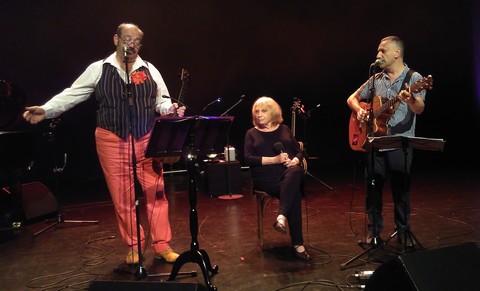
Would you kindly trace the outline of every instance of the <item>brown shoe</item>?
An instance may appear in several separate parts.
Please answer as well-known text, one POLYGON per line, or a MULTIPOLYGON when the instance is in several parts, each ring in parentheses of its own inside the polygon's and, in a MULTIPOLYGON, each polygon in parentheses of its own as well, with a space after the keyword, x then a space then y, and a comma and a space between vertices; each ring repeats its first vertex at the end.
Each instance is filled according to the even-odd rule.
POLYGON ((139 262, 139 254, 137 250, 129 250, 129 251, 126 257, 125 261, 126 263, 131 265, 132 264, 138 264, 139 262))
POLYGON ((174 263, 177 259, 179 256, 178 254, 174 252, 171 248, 167 248, 159 253, 156 253, 155 256, 156 259, 164 260, 169 263, 174 263))

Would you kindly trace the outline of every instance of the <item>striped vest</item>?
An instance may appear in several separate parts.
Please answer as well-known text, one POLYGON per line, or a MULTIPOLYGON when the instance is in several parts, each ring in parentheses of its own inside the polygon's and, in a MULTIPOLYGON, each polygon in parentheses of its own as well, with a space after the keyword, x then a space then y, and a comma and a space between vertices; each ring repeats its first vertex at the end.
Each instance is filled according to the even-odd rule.
POLYGON ((95 95, 98 102, 97 115, 97 125, 114 133, 125 141, 131 132, 135 138, 143 137, 150 129, 154 121, 157 89, 157 85, 146 67, 140 68, 130 75, 130 90, 133 102, 130 110, 129 101, 126 95, 124 76, 119 75, 116 68, 108 63, 103 64, 102 75, 95 89, 95 95))

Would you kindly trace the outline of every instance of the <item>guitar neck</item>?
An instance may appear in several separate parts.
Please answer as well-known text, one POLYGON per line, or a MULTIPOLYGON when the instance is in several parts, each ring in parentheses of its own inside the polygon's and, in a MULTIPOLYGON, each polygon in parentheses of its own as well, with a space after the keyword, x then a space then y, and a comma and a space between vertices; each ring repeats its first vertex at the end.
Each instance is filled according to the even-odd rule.
MULTIPOLYGON (((429 90, 432 89, 433 79, 432 75, 428 75, 428 76, 418 80, 410 86, 409 90, 411 94, 416 93, 418 93, 425 90, 429 90)), ((396 96, 396 97, 389 100, 382 105, 374 112, 374 116, 375 118, 382 114, 386 109, 391 107, 396 103, 400 101, 399 95, 396 96)))
MULTIPOLYGON (((390 99, 380 106, 374 113, 374 118, 376 118, 381 115, 384 111, 393 106, 394 106, 394 104, 400 101, 400 99, 397 95, 395 98, 390 99)), ((382 97, 377 97, 380 98, 382 97)))
POLYGON ((295 128, 296 124, 295 120, 296 122, 296 117, 295 110, 292 110, 292 115, 291 130, 293 136, 295 137, 295 128))

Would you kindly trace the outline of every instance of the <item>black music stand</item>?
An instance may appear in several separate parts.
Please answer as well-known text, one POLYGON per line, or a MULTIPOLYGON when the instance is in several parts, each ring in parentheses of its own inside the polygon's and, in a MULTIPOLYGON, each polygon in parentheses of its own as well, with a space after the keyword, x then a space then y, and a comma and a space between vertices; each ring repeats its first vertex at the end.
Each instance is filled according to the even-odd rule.
MULTIPOLYGON (((366 143, 366 149, 369 151, 373 151, 381 149, 387 150, 390 149, 403 149, 404 155, 405 173, 407 173, 407 162, 408 148, 424 150, 439 151, 443 151, 445 141, 442 139, 418 137, 396 136, 384 136, 380 137, 368 137, 366 143)), ((400 229, 396 228, 394 232, 390 236, 390 237, 380 244, 375 243, 371 245, 362 252, 346 262, 340 265, 340 269, 345 270, 349 264, 367 254, 371 257, 380 249, 384 248, 392 238, 396 236, 399 231, 404 231, 405 234, 402 253, 406 252, 408 248, 406 243, 409 241, 413 242, 413 247, 418 246, 420 250, 424 248, 407 225, 404 229, 400 229)))
MULTIPOLYGON (((441 139, 437 139, 418 137, 396 136, 384 136, 380 137, 368 137, 368 145, 376 149, 395 149, 402 148, 404 152, 404 157, 405 173, 407 173, 407 158, 408 154, 407 149, 409 148, 422 150, 443 151, 445 141, 441 139)), ((396 228, 394 232, 390 236, 383 244, 386 244, 401 231, 405 233, 403 249, 404 253, 407 249, 407 242, 412 241, 414 246, 418 246, 420 250, 424 248, 422 245, 410 229, 409 226, 405 226, 405 228, 401 229, 396 228)))
MULTIPOLYGON (((197 155, 202 154, 208 155, 208 154, 221 152, 225 144, 226 137, 233 119, 232 117, 207 117, 200 116, 184 118, 186 126, 183 128, 188 128, 188 134, 184 130, 176 143, 183 146, 182 138, 188 135, 188 139, 181 153, 176 148, 176 155, 181 154, 185 155, 187 163, 187 171, 189 179, 189 195, 190 213, 189 217, 191 238, 192 238, 190 250, 184 252, 179 256, 174 264, 170 275, 168 281, 174 280, 179 272, 180 268, 186 263, 190 262, 198 264, 202 271, 205 282, 209 290, 218 290, 210 281, 210 277, 218 272, 218 266, 212 266, 208 255, 206 251, 199 248, 199 244, 197 240, 198 232, 198 214, 196 209, 197 199, 197 188, 195 178, 195 166, 197 159, 197 155)), ((167 121, 173 118, 166 118, 157 120, 153 131, 151 141, 147 150, 146 156, 162 155, 162 151, 166 152, 167 148, 159 148, 155 142, 154 138, 160 138, 164 129, 159 128, 167 126, 162 124, 178 121, 167 121)))
MULTIPOLYGON (((147 157, 159 157, 178 158, 183 154, 186 142, 187 142, 190 130, 194 122, 194 118, 190 117, 163 117, 156 120, 147 147, 145 155, 147 157)), ((136 276, 136 279, 142 279, 146 277, 151 277, 170 276, 170 273, 148 274, 143 265, 142 251, 139 244, 139 262, 136 270, 132 272, 127 271, 117 267, 113 269, 115 272, 132 274, 136 276)), ((189 275, 192 277, 197 276, 196 271, 192 271, 190 272, 182 272, 181 275, 189 275)), ((139 215, 138 204, 136 206, 136 214, 139 215)), ((138 216, 137 218, 137 223, 139 224, 138 216)), ((139 230, 139 225, 136 226, 139 230)))

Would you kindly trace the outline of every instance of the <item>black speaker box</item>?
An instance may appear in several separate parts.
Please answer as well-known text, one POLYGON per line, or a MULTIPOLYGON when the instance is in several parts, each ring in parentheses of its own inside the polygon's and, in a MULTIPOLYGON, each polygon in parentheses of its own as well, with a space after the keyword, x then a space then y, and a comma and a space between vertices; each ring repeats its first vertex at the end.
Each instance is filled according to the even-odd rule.
POLYGON ((431 250, 419 251, 403 255, 385 263, 378 267, 366 283, 364 290, 369 291, 463 291, 480 290, 479 284, 480 272, 480 250, 478 245, 474 243, 467 243, 465 244, 431 250))
POLYGON ((88 291, 129 291, 133 290, 144 291, 156 290, 173 291, 205 291, 208 289, 204 286, 199 284, 193 283, 164 282, 158 282, 136 281, 106 281, 98 280, 90 283, 88 291))
MULTIPOLYGON (((58 209, 58 204, 55 197, 48 187, 43 184, 39 182, 29 182, 21 185, 21 199, 23 211, 25 218, 26 222, 32 222, 41 219, 53 216, 57 213, 58 209)), ((7 196, 13 195, 8 187, 2 189, 7 196)), ((12 199, 17 199, 14 197, 8 197, 12 199)))
POLYGON ((206 163, 205 169, 206 173, 206 178, 207 182, 206 189, 211 197, 216 197, 221 195, 232 194, 242 194, 241 183, 241 164, 237 161, 228 162, 214 163, 206 163), (231 173, 229 174, 230 189, 228 189, 229 186, 227 176, 228 178, 227 172, 231 173))

